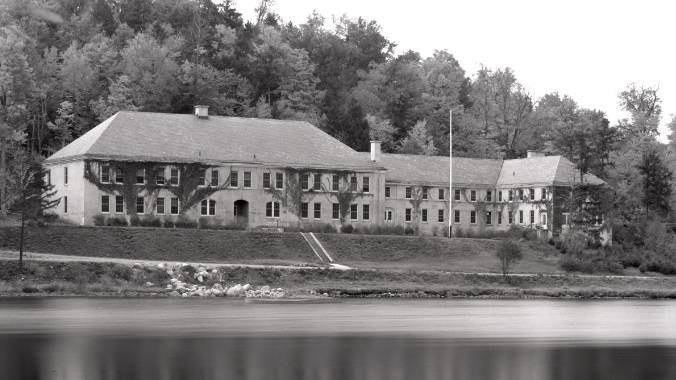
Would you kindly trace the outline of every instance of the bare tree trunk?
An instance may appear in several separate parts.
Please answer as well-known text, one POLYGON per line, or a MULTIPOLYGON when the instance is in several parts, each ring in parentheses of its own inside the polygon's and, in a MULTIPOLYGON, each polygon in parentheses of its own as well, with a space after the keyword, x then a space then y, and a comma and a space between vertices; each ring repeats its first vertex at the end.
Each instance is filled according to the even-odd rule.
POLYGON ((21 215, 21 228, 20 232, 19 253, 19 268, 21 272, 23 269, 23 255, 24 247, 25 225, 25 211, 22 210, 21 215))
POLYGON ((5 167, 6 159, 6 147, 3 141, 0 141, 0 216, 6 215, 7 211, 5 205, 7 204, 6 181, 6 165, 5 167))

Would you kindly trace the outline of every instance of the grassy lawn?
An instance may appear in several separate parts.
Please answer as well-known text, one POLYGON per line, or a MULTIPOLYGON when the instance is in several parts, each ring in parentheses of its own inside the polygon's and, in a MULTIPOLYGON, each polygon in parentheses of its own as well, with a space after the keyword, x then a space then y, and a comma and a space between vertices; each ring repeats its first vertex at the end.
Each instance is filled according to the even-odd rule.
MULTIPOLYGON (((499 263, 495 256, 499 241, 487 239, 428 237, 400 236, 317 234, 318 238, 336 262, 358 268, 417 270, 436 270, 462 272, 500 272, 499 263)), ((558 265, 559 253, 552 247, 544 243, 530 242, 521 242, 524 258, 515 267, 514 272, 531 273, 561 273, 562 271, 558 265)))
MULTIPOLYGON (((25 250, 34 252, 81 256, 176 261, 263 264, 295 264, 314 263, 318 260, 300 234, 294 233, 283 234, 259 232, 252 233, 240 231, 215 230, 146 228, 98 227, 51 226, 43 228, 33 227, 27 228, 25 250)), ((0 228, 0 249, 18 250, 19 228, 0 228)))

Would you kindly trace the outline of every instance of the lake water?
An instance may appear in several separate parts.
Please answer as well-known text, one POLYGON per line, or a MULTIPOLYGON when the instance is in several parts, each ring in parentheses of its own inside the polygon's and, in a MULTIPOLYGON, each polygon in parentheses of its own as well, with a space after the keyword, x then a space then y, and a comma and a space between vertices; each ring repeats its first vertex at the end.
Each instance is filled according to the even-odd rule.
POLYGON ((676 302, 666 301, 432 300, 344 300, 329 304, 247 304, 240 300, 214 299, 0 299, 0 379, 129 380, 237 379, 324 380, 373 379, 516 379, 520 380, 575 379, 676 379, 676 302))

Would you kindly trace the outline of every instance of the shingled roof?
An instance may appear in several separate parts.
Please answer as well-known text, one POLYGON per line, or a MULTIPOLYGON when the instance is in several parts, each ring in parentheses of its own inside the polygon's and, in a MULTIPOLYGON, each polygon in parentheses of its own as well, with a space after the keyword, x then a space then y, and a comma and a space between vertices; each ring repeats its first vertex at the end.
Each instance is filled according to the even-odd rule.
POLYGON ((351 170, 367 170, 382 169, 381 165, 375 164, 362 154, 355 151, 309 123, 299 121, 212 116, 206 119, 201 119, 189 114, 178 114, 120 111, 47 159, 47 163, 83 159, 172 162, 252 163, 296 167, 321 168, 337 168, 351 170))
MULTIPOLYGON (((453 178, 454 186, 463 187, 506 187, 567 185, 580 182, 579 172, 573 163, 561 156, 544 156, 528 158, 503 160, 453 157, 453 178)), ((380 162, 386 169, 386 181, 393 183, 411 184, 444 185, 449 183, 449 156, 431 156, 400 154, 382 154, 380 162)), ((585 183, 600 185, 606 182, 591 174, 584 176, 585 183)))
MULTIPOLYGON (((382 154, 379 163, 387 169, 386 178, 388 182, 411 184, 444 185, 449 183, 449 156, 431 156, 400 154, 382 154)), ((500 173, 501 160, 466 158, 453 157, 453 171, 454 183, 460 186, 494 186, 500 173)))

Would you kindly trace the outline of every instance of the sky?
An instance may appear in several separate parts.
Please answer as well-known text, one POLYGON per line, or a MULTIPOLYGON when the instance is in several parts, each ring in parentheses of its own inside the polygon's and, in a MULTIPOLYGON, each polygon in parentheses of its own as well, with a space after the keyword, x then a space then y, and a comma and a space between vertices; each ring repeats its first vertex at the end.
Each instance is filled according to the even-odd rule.
MULTIPOLYGON (((403 1, 359 0, 276 0, 272 8, 285 22, 304 23, 311 11, 316 10, 326 18, 327 24, 343 15, 377 21, 381 25, 383 35, 397 44, 396 54, 411 49, 426 57, 432 55, 435 50, 447 50, 458 60, 468 75, 473 75, 483 65, 489 68, 512 68, 520 82, 535 99, 554 91, 571 96, 580 106, 605 111, 612 125, 628 115, 621 110, 617 96, 630 83, 659 87, 663 112, 660 129, 662 141, 666 141, 668 132, 666 125, 676 112, 676 45, 673 40, 676 35, 676 2, 651 0, 617 1, 595 0, 561 0, 557 1, 505 0, 436 1, 428 0, 403 1)), ((258 0, 238 0, 234 6, 248 20, 253 20, 258 0)))

